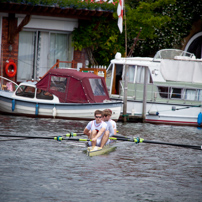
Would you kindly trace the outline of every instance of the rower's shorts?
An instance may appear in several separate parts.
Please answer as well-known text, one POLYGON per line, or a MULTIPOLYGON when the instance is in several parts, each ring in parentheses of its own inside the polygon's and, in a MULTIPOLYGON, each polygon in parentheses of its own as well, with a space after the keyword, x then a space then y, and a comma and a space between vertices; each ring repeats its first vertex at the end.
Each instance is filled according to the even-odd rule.
MULTIPOLYGON (((97 146, 99 146, 100 148, 101 144, 101 140, 103 139, 97 139, 96 147, 97 146)), ((106 144, 106 145, 112 143, 114 141, 109 139, 106 144)), ((88 144, 88 146, 92 146, 91 141, 89 141, 88 144)))

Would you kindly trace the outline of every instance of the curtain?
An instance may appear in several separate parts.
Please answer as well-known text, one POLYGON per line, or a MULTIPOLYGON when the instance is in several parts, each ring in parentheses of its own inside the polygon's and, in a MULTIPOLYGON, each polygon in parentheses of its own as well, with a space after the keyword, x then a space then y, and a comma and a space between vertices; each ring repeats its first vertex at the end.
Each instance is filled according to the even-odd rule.
POLYGON ((202 90, 198 90, 198 100, 201 101, 202 101, 202 90))
MULTIPOLYGON (((69 33, 55 33, 47 31, 46 32, 38 31, 22 31, 19 35, 19 45, 18 66, 17 81, 22 81, 30 79, 39 79, 39 77, 43 77, 48 70, 55 64, 57 59, 61 61, 68 61, 72 60, 73 56, 73 50, 70 45, 71 37, 69 33)), ((59 68, 64 68, 71 67, 71 63, 61 63, 59 68)))
MULTIPOLYGON (((68 39, 67 34, 55 33, 50 33, 50 46, 48 60, 48 66, 52 67, 56 62, 57 58, 58 59, 61 61, 69 61, 68 54, 68 39)), ((70 67, 70 65, 65 63, 61 64, 62 67, 70 67)))
POLYGON ((188 89, 186 91, 185 99, 188 100, 195 100, 196 90, 192 90, 188 89))
POLYGON ((34 56, 34 46, 36 33, 34 32, 29 32, 21 31, 19 35, 19 41, 18 60, 18 64, 17 77, 17 81, 23 81, 28 79, 32 79, 33 77, 34 56))
MULTIPOLYGON (((137 69, 136 79, 136 83, 144 83, 144 79, 145 69, 147 67, 142 66, 138 66, 137 69)), ((148 72, 148 78, 147 83, 149 83, 150 77, 150 73, 148 69, 147 74, 148 72)))
POLYGON ((134 83, 135 70, 135 66, 128 66, 128 75, 129 73, 128 77, 128 81, 134 83))
POLYGON ((37 80, 39 77, 43 77, 45 74, 53 65, 52 66, 48 66, 48 61, 49 45, 49 33, 47 32, 39 32, 38 37, 37 55, 37 80))

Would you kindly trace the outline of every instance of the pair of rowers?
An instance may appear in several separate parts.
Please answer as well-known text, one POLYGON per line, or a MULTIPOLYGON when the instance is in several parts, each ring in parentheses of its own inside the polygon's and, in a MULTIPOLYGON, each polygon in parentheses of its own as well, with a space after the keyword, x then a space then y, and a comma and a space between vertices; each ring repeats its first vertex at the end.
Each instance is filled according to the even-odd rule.
POLYGON ((88 146, 98 146, 102 148, 105 144, 109 144, 110 142, 109 137, 110 137, 116 134, 116 122, 112 120, 111 119, 112 112, 110 109, 106 109, 102 111, 100 110, 96 110, 94 113, 95 120, 89 122, 85 128, 84 130, 84 134, 88 136, 88 138, 92 140, 92 141, 88 143, 88 146))

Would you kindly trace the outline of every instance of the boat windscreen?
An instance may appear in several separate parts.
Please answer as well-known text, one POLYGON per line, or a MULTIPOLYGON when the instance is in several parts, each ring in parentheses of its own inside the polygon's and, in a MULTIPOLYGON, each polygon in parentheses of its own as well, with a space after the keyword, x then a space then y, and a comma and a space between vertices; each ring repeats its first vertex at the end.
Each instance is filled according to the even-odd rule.
POLYGON ((101 79, 89 79, 89 80, 91 87, 91 88, 93 92, 94 96, 102 96, 106 95, 104 89, 104 88, 102 84, 101 79))

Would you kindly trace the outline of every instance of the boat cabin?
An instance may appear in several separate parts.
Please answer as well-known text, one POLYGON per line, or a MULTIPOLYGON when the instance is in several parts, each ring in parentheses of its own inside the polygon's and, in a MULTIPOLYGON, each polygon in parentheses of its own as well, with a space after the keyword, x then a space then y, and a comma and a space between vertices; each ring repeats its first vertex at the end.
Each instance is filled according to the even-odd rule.
POLYGON ((164 49, 157 52, 154 58, 146 57, 140 57, 122 58, 119 52, 111 62, 107 70, 107 76, 106 81, 109 93, 111 98, 116 99, 123 99, 124 85, 125 85, 124 78, 126 64, 128 68, 127 75, 127 98, 131 100, 143 101, 143 95, 145 75, 145 70, 147 70, 147 101, 162 102, 182 101, 185 103, 192 103, 193 101, 200 102, 202 101, 202 59, 198 59, 192 54, 181 50, 171 49, 164 49))
POLYGON ((98 76, 92 73, 90 73, 80 72, 73 69, 52 69, 36 84, 37 88, 48 92, 57 96, 59 99, 61 103, 101 103, 105 101, 106 100, 110 100, 105 81, 105 78, 103 77, 98 76))

